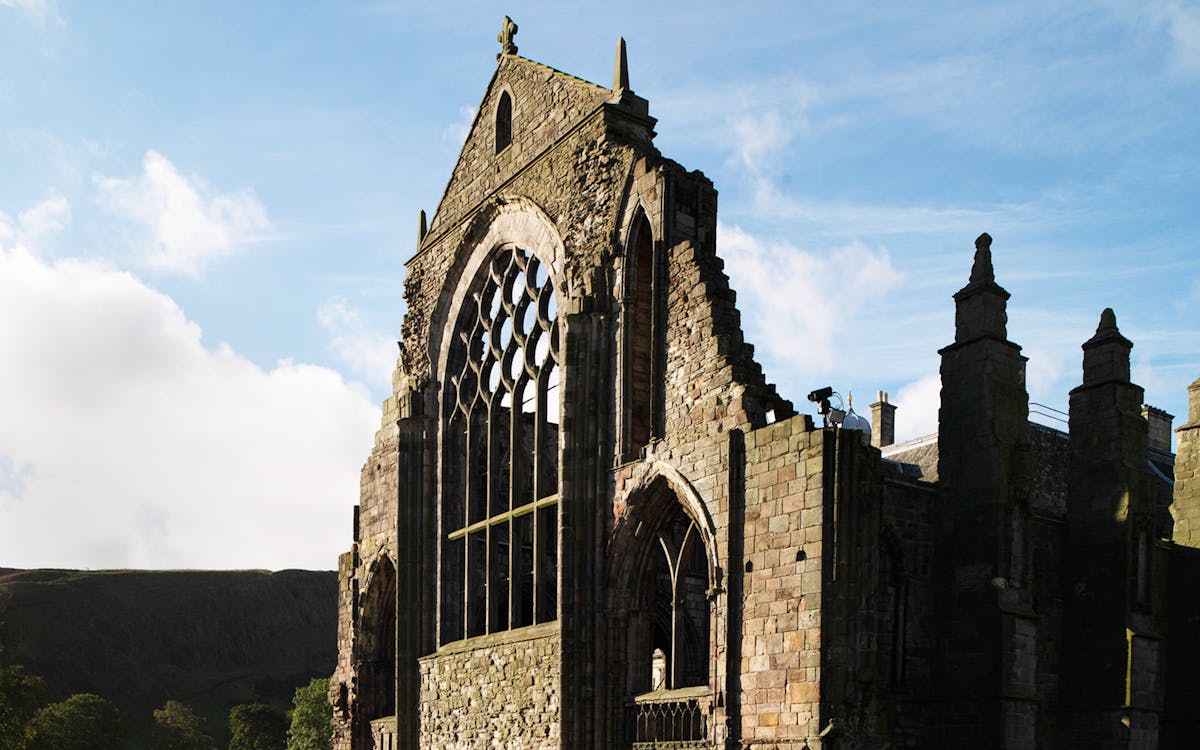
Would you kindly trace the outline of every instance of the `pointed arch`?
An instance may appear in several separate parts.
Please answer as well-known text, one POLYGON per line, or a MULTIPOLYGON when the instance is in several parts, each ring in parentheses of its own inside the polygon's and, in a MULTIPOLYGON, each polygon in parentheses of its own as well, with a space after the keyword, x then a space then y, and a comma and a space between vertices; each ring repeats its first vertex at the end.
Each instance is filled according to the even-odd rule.
POLYGON ((611 576, 615 591, 627 585, 636 568, 637 561, 627 553, 636 547, 640 538, 662 521, 661 514, 667 507, 663 504, 669 501, 677 502, 697 524, 697 532, 704 543, 710 588, 721 585, 721 572, 717 566, 715 525, 706 504, 690 481, 672 465, 664 461, 654 460, 641 463, 629 481, 625 499, 626 512, 614 531, 610 544, 612 565, 611 576))
POLYGON ((397 570, 390 557, 385 553, 378 557, 372 565, 365 582, 355 646, 358 677, 357 693, 359 705, 354 713, 356 721, 355 733, 364 747, 370 746, 371 720, 396 714, 397 570))
POLYGON ((658 267, 655 238, 644 208, 639 204, 635 209, 629 232, 625 258, 622 340, 623 420, 626 458, 634 458, 654 438, 663 435, 662 404, 663 369, 660 356, 661 324, 661 276, 658 267))
POLYGON ((548 219, 525 199, 499 199, 468 229, 459 257, 444 290, 444 325, 429 338, 437 341, 437 373, 441 385, 439 406, 438 642, 442 644, 552 621, 557 618, 559 417, 563 330, 559 311, 562 244, 548 219))
POLYGON ((710 684, 713 666, 711 656, 714 593, 720 573, 716 565, 714 529, 704 504, 689 483, 671 467, 658 461, 645 467, 628 496, 626 514, 610 542, 614 586, 610 590, 612 608, 627 615, 618 649, 626 664, 624 694, 628 696, 651 690, 656 656, 660 651, 665 662, 665 686, 669 689, 710 684))
POLYGON ((497 103, 495 115, 495 151, 497 155, 510 145, 512 140, 512 114, 513 110, 512 99, 508 91, 502 91, 497 103))

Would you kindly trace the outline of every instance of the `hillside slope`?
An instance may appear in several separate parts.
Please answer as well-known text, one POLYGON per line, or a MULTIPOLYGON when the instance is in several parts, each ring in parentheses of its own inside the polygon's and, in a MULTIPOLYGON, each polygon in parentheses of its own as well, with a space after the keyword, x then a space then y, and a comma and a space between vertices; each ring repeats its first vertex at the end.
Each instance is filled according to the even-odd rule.
POLYGON ((210 732, 217 739, 227 736, 226 715, 234 704, 260 700, 286 710, 296 687, 316 676, 329 676, 336 661, 336 573, 307 571, 97 571, 0 569, 0 620, 7 661, 24 665, 29 672, 41 675, 56 699, 80 692, 92 692, 108 698, 135 722, 148 722, 151 711, 171 699, 182 700, 205 718, 210 732))

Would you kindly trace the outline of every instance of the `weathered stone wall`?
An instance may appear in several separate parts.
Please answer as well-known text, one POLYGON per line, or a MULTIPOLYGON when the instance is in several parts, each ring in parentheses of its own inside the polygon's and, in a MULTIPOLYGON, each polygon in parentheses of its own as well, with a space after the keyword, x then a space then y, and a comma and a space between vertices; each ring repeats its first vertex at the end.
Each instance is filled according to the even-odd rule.
POLYGON ((935 486, 891 471, 882 471, 881 491, 878 589, 873 601, 878 623, 878 648, 875 672, 880 684, 879 699, 880 720, 893 747, 920 748, 923 706, 930 696, 935 656, 936 617, 932 589, 934 528, 938 506, 935 486))
POLYGON ((612 96, 610 90, 524 58, 506 55, 502 57, 482 102, 430 228, 431 233, 437 233, 447 224, 461 219, 546 149, 564 136, 584 118, 612 96), (512 143, 496 154, 495 127, 496 109, 501 95, 507 91, 512 101, 512 143))
POLYGON ((352 733, 350 692, 354 683, 353 648, 355 636, 354 625, 354 614, 357 602, 357 543, 349 551, 339 556, 338 575, 338 617, 337 638, 338 660, 330 682, 329 701, 333 708, 333 731, 332 750, 350 750, 352 733))
POLYGON ((350 551, 339 557, 339 610, 338 627, 339 661, 331 682, 330 695, 335 708, 334 750, 344 750, 351 747, 351 736, 368 730, 363 722, 377 717, 358 717, 355 724, 354 708, 359 699, 359 679, 356 663, 371 656, 360 653, 358 628, 365 625, 358 620, 359 608, 369 572, 386 558, 392 565, 396 560, 397 545, 396 532, 397 512, 396 497, 398 478, 396 430, 385 425, 377 434, 375 446, 360 474, 360 504, 355 508, 357 536, 350 551))
MULTIPOLYGON (((915 444, 895 455, 925 468, 923 476, 885 463, 853 433, 816 429, 768 384, 741 332, 737 303, 716 248, 716 192, 708 179, 662 157, 652 144, 654 122, 644 101, 507 53, 502 57, 441 202, 408 267, 401 355, 375 447, 363 470, 358 534, 340 564, 340 657, 331 698, 353 708, 368 625, 359 620, 367 573, 386 556, 399 568, 397 741, 401 747, 624 747, 629 740, 628 701, 645 688, 648 638, 629 635, 648 620, 630 592, 645 569, 646 540, 676 502, 698 524, 707 552, 711 663, 706 686, 696 686, 712 746, 786 750, 855 747, 1049 747, 1056 736, 1067 528, 1067 445, 1062 434, 1028 428, 1023 356, 1005 331, 1007 293, 994 283, 988 237, 981 237, 970 284, 957 294, 956 343, 944 349, 940 446, 915 444), (559 619, 552 623, 447 645, 434 639, 438 480, 438 443, 444 334, 486 252, 505 242, 520 243, 546 262, 555 277, 563 359, 559 501, 559 619), (636 296, 630 287, 634 229, 642 212, 653 235, 653 299, 636 296), (512 143, 496 153, 495 112, 502 95, 512 100, 512 143)), ((1175 511, 1184 520, 1176 540, 1187 544, 1192 501, 1196 449, 1180 458, 1175 511)), ((350 721, 339 706, 335 748, 349 750, 350 721)), ((1127 584, 1125 569, 1106 576, 1127 584)))
POLYGON ((1155 620, 1162 609, 1154 592, 1161 574, 1153 552, 1156 502, 1149 489, 1147 422, 1142 416, 1143 390, 1130 381, 1130 341, 1120 334, 1112 310, 1105 310, 1095 335, 1083 345, 1083 383, 1071 391, 1067 515, 1070 531, 1065 580, 1064 628, 1071 636, 1063 642, 1059 731, 1064 739, 1082 740, 1090 746, 1145 747, 1157 745, 1157 712, 1161 710, 1161 630, 1155 620), (1148 745, 1138 737, 1153 736, 1148 745))
POLYGON ((1174 464, 1174 492, 1171 513, 1174 518, 1174 546, 1169 550, 1168 595, 1167 601, 1169 622, 1165 663, 1166 698, 1163 725, 1163 747, 1171 750, 1200 747, 1200 716, 1195 708, 1200 705, 1200 682, 1195 678, 1200 672, 1200 600, 1196 596, 1196 582, 1200 580, 1200 378, 1189 386, 1189 412, 1187 422, 1177 429, 1177 451, 1174 464))
POLYGON ((740 677, 741 741, 755 747, 799 748, 820 733, 821 668, 825 506, 824 485, 824 431, 807 431, 805 418, 798 416, 749 433, 746 437, 745 559, 743 581, 740 677))
POLYGON ((1189 420, 1176 430, 1178 438, 1174 469, 1174 494, 1171 512, 1174 519, 1174 540, 1176 544, 1192 548, 1200 548, 1200 378, 1189 386, 1189 420))
POLYGON ((550 634, 523 640, 485 643, 425 657, 420 660, 420 747, 444 750, 481 750, 487 748, 504 748, 514 750, 557 750, 560 746, 560 639, 550 634))
POLYGON ((453 286, 467 254, 488 226, 498 207, 519 198, 549 219, 567 251, 564 266, 553 269, 565 296, 594 290, 597 274, 605 282, 602 259, 611 253, 618 208, 634 156, 633 150, 608 139, 609 123, 602 105, 610 94, 609 90, 563 75, 532 61, 505 57, 480 107, 480 113, 428 233, 408 267, 404 293, 408 309, 402 328, 404 347, 403 368, 417 379, 437 374, 430 369, 437 360, 441 330, 429 331, 433 315, 449 308, 448 285, 453 286), (492 114, 501 92, 508 91, 514 102, 513 145, 495 155, 492 114))

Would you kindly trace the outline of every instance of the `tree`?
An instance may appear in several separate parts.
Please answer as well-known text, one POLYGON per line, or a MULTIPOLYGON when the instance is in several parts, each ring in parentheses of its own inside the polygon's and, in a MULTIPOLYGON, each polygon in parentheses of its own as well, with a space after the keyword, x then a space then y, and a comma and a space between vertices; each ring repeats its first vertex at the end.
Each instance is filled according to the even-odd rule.
POLYGON ((26 674, 20 665, 0 666, 0 750, 20 750, 26 726, 47 702, 45 684, 40 677, 26 674))
POLYGON ((161 708, 153 711, 154 724, 151 731, 151 750, 215 750, 215 742, 201 729, 201 720, 189 707, 178 701, 170 700, 161 708))
POLYGON ((231 739, 228 750, 284 750, 286 743, 287 725, 285 719, 267 705, 259 703, 235 706, 230 713, 231 739))
POLYGON ((125 739, 126 727, 115 707, 105 699, 92 694, 75 694, 63 702, 50 704, 39 711, 26 727, 23 750, 121 750, 125 739))
POLYGON ((333 710, 328 698, 328 693, 330 680, 326 678, 313 678, 307 685, 296 689, 290 714, 291 722, 287 737, 287 750, 330 750, 332 734, 332 723, 333 710))

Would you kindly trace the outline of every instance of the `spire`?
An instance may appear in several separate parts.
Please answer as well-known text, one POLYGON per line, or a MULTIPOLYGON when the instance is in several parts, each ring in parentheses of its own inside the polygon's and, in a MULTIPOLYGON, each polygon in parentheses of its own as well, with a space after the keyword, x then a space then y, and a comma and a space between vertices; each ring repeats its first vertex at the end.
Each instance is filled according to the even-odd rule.
POLYGON ((497 56, 498 61, 503 55, 515 55, 518 50, 517 45, 513 42, 513 38, 518 31, 518 26, 510 17, 505 16, 503 21, 501 30, 497 37, 497 41, 501 43, 501 51, 497 56))
POLYGON ((427 233, 427 220, 425 210, 420 210, 419 215, 418 240, 418 248, 423 241, 427 233))
POLYGON ((613 91, 621 91, 630 89, 628 68, 625 39, 619 37, 616 50, 616 55, 614 63, 613 83, 612 88, 613 91))
POLYGON ((980 235, 975 241, 976 251, 970 277, 970 282, 995 282, 995 277, 990 248, 992 240, 991 236, 985 232, 980 235))

